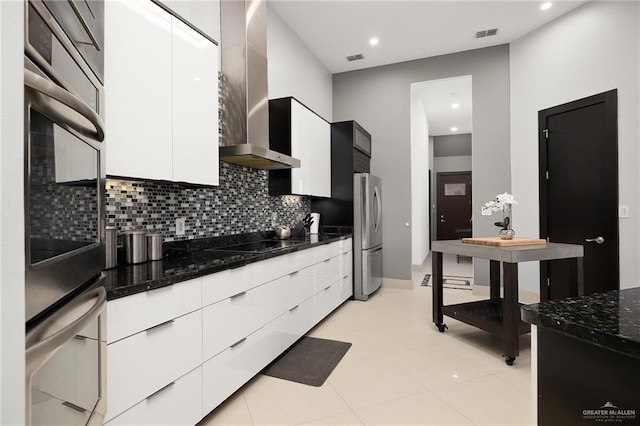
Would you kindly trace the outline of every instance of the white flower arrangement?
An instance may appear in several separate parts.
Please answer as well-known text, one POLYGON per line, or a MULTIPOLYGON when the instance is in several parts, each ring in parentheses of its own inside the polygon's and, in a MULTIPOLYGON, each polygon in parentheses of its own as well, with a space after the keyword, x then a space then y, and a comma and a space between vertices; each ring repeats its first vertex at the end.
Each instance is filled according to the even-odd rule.
POLYGON ((492 212, 503 211, 506 205, 516 205, 518 204, 515 199, 511 194, 505 192, 497 195, 495 200, 485 203, 482 207, 483 212, 489 211, 489 215, 491 211, 492 212))

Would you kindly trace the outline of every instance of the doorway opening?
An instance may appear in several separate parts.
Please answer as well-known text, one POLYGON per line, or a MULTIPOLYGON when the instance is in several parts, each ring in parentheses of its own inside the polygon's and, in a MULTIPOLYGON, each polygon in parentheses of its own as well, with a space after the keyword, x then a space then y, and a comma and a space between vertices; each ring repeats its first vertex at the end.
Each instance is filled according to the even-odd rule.
MULTIPOLYGON (((445 202, 452 198, 465 197, 466 206, 460 214, 465 217, 458 225, 447 239, 457 239, 455 230, 460 229, 459 236, 472 235, 471 207, 472 203, 472 182, 471 178, 472 158, 473 111, 472 106, 472 76, 466 75, 441 79, 418 82, 411 84, 411 133, 412 201, 412 262, 415 268, 424 264, 430 249, 430 241, 443 238, 439 234, 439 204, 443 202, 438 192, 438 180, 444 176, 452 177, 467 173, 462 186, 453 182, 448 182, 449 194, 465 193, 463 195, 448 195, 445 202)), ((471 258, 459 259, 453 258, 458 274, 473 278, 473 266, 471 258), (459 272, 459 267, 464 267, 464 273, 459 272)), ((456 220, 458 208, 454 207, 455 212, 451 211, 452 222, 456 220)))

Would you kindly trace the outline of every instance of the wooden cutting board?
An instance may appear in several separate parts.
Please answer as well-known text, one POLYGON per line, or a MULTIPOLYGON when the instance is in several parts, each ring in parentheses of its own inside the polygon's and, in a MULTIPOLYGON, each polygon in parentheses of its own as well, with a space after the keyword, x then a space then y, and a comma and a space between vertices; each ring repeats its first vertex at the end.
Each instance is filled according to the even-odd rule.
POLYGON ((535 245, 539 245, 546 244, 546 240, 542 239, 526 238, 515 238, 511 240, 504 240, 499 237, 475 237, 471 238, 462 238, 463 243, 491 246, 503 247, 516 246, 535 245))

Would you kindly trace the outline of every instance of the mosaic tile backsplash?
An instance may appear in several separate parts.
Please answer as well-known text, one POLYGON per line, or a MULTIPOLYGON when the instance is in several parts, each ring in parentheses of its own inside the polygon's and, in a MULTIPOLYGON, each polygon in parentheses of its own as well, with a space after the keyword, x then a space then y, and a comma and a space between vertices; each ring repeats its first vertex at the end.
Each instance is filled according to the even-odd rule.
POLYGON ((220 236, 269 230, 273 229, 272 222, 272 213, 277 213, 276 224, 288 225, 292 227, 310 211, 310 197, 288 196, 269 196, 268 191, 268 171, 253 169, 220 161, 219 187, 194 187, 179 183, 152 181, 106 179, 106 204, 107 226, 117 227, 121 231, 135 229, 162 233, 164 241, 172 241, 220 236), (175 236, 175 223, 178 218, 186 218, 185 235, 175 236))

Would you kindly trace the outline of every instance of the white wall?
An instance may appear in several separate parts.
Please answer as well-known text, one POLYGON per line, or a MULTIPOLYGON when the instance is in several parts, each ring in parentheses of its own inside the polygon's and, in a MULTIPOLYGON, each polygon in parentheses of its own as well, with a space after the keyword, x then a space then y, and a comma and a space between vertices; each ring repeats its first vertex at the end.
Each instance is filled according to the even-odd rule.
POLYGON ((412 264, 421 265, 428 255, 430 234, 429 229, 430 224, 429 217, 428 182, 429 160, 429 129, 421 94, 416 88, 416 84, 411 84, 411 91, 411 198, 411 220, 413 224, 412 237, 412 264))
POLYGON ((0 84, 0 298, 0 425, 17 425, 24 424, 24 413, 25 384, 24 375, 24 326, 25 322, 24 299, 24 260, 23 165, 23 45, 23 2, 13 1, 0 1, 0 84))
POLYGON ((333 121, 332 75, 311 52, 291 29, 272 8, 268 6, 267 45, 268 69, 268 95, 270 99, 293 96, 312 110, 329 122, 333 121))
MULTIPOLYGON (((613 89, 618 89, 619 204, 629 205, 630 218, 620 220, 620 255, 621 289, 639 285, 640 234, 639 185, 638 163, 639 159, 639 77, 640 73, 639 4, 635 2, 590 2, 512 43, 510 49, 511 119, 511 169, 512 191, 519 204, 514 210, 514 226, 520 236, 539 236, 537 111, 613 89)), ((533 292, 539 292, 539 270, 536 262, 520 266, 520 289, 533 292)))

